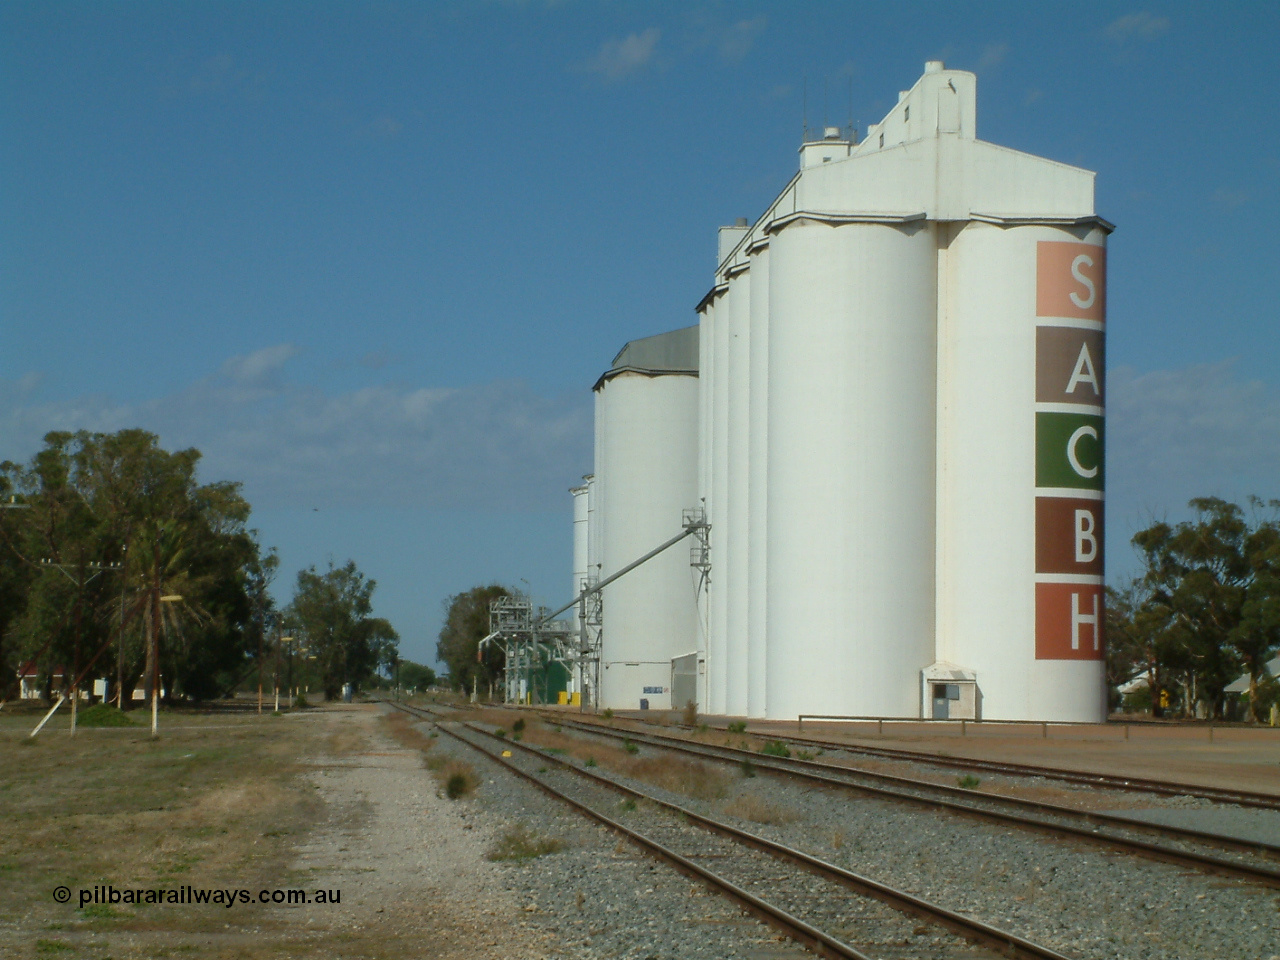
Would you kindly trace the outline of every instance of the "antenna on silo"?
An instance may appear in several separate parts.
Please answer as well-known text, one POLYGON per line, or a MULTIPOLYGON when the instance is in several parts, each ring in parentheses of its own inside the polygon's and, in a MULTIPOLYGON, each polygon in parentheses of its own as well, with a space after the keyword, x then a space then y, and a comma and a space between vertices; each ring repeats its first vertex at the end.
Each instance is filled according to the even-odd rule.
POLYGON ((856 141, 855 131, 852 116, 852 75, 848 76, 847 103, 847 139, 852 143, 856 141))
POLYGON ((809 138, 809 130, 807 120, 807 75, 803 77, 802 96, 802 142, 808 142, 809 138))

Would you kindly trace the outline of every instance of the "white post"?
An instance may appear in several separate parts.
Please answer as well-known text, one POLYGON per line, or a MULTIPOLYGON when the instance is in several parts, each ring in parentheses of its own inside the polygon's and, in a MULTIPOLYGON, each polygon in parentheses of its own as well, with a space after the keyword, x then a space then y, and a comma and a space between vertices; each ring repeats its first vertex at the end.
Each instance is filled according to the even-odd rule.
POLYGON ((47 713, 41 721, 29 736, 33 738, 36 736, 65 700, 65 695, 60 694, 58 699, 53 706, 47 713))

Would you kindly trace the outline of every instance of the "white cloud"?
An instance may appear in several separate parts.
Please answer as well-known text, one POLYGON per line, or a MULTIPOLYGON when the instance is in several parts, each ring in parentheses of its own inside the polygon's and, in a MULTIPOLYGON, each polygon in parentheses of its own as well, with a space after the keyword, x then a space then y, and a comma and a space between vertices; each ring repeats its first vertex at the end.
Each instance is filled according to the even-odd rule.
POLYGON ((609 40, 604 42, 596 55, 581 66, 587 72, 597 73, 609 81, 618 81, 639 73, 653 61, 660 34, 658 28, 650 28, 638 34, 634 33, 621 40, 609 40))
POLYGON ((765 29, 767 18, 762 15, 749 20, 741 20, 729 27, 719 41, 719 47, 722 58, 731 61, 739 61, 749 53, 756 39, 765 29))
POLYGON ((1159 517, 1184 515, 1188 499, 1200 496, 1219 496, 1239 502, 1252 493, 1267 499, 1280 497, 1280 391, 1260 381, 1238 379, 1232 360, 1215 363, 1140 374, 1128 367, 1113 368, 1108 375, 1108 525, 1112 559, 1122 568, 1131 562, 1127 542, 1134 532, 1159 517))
MULTIPOLYGON (((28 461, 49 429, 111 431, 137 426, 157 433, 168 450, 194 446, 203 451, 202 480, 242 480, 248 500, 256 505, 308 507, 346 505, 508 510, 553 509, 562 505, 564 488, 590 466, 591 406, 589 395, 547 396, 516 380, 461 388, 432 388, 386 385, 333 393, 290 381, 280 373, 286 361, 299 351, 291 345, 280 345, 226 361, 219 372, 173 395, 135 404, 119 404, 107 397, 79 397, 37 405, 10 402, 0 417, 0 459, 28 461)), ((0 383, 0 398, 20 398, 17 383, 0 383)))
POLYGON ((1123 42, 1133 39, 1150 41, 1167 32, 1170 27, 1170 21, 1166 17, 1154 15, 1149 12, 1144 11, 1120 17, 1109 24, 1105 30, 1106 36, 1114 42, 1123 42))
POLYGON ((1004 61, 1010 49, 1008 44, 1002 43, 995 43, 986 46, 976 66, 976 71, 981 72, 996 67, 1004 61))
POLYGON ((289 342, 260 349, 249 354, 233 356, 222 364, 222 373, 232 380, 243 383, 259 384, 279 374, 286 362, 300 352, 299 348, 289 342))

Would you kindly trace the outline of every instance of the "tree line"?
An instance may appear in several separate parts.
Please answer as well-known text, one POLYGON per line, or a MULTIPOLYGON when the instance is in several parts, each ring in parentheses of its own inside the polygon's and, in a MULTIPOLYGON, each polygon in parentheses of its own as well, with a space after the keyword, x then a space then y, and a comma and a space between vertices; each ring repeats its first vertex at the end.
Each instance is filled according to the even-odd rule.
POLYGON ((1146 678, 1146 691, 1139 699, 1156 716, 1231 717, 1233 705, 1224 689, 1241 676, 1249 677, 1244 706, 1248 719, 1261 720, 1280 692, 1280 687, 1264 668, 1280 647, 1280 501, 1250 498, 1244 507, 1215 497, 1191 499, 1192 519, 1175 524, 1160 521, 1138 532, 1131 540, 1143 559, 1143 572, 1121 588, 1108 590, 1106 626, 1107 671, 1112 690, 1137 676, 1146 678))
POLYGON ((263 667, 266 656, 279 663, 282 638, 287 636, 328 697, 337 695, 343 684, 361 685, 382 665, 395 661, 398 637, 388 621, 371 616, 375 584, 350 563, 319 572, 314 566, 299 572, 292 602, 278 610, 270 591, 280 564, 274 548, 264 548, 249 525, 251 509, 237 482, 198 482, 199 450, 165 451, 155 435, 137 428, 111 433, 51 432, 29 463, 0 462, 0 696, 12 696, 19 665, 33 663, 49 696, 60 673, 63 687, 101 676, 127 694, 142 684, 149 696, 152 677, 158 674, 167 699, 202 700, 226 695, 263 667))

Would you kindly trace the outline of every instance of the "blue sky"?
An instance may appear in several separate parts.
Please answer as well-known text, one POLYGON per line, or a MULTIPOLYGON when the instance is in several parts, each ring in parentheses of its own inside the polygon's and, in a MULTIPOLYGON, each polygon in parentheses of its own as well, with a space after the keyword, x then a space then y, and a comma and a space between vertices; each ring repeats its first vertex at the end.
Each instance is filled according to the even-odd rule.
POLYGON ((977 73, 979 137, 1097 171, 1098 213, 1119 225, 1110 246, 1108 565, 1114 577, 1133 569, 1127 538, 1154 517, 1180 517, 1191 495, 1280 497, 1280 246, 1279 4, 461 3, 0 3, 0 458, 28 460, 48 429, 153 429, 167 448, 200 447, 204 480, 242 480, 264 540, 282 554, 278 596, 287 600, 297 568, 350 558, 380 583, 375 607, 401 630, 405 656, 431 661, 443 598, 481 582, 528 583, 550 605, 567 599, 571 560, 569 486, 590 467, 590 386, 624 341, 695 322, 693 309, 712 281, 717 225, 759 215, 795 170, 807 81, 809 121, 876 123, 932 57, 977 73))

